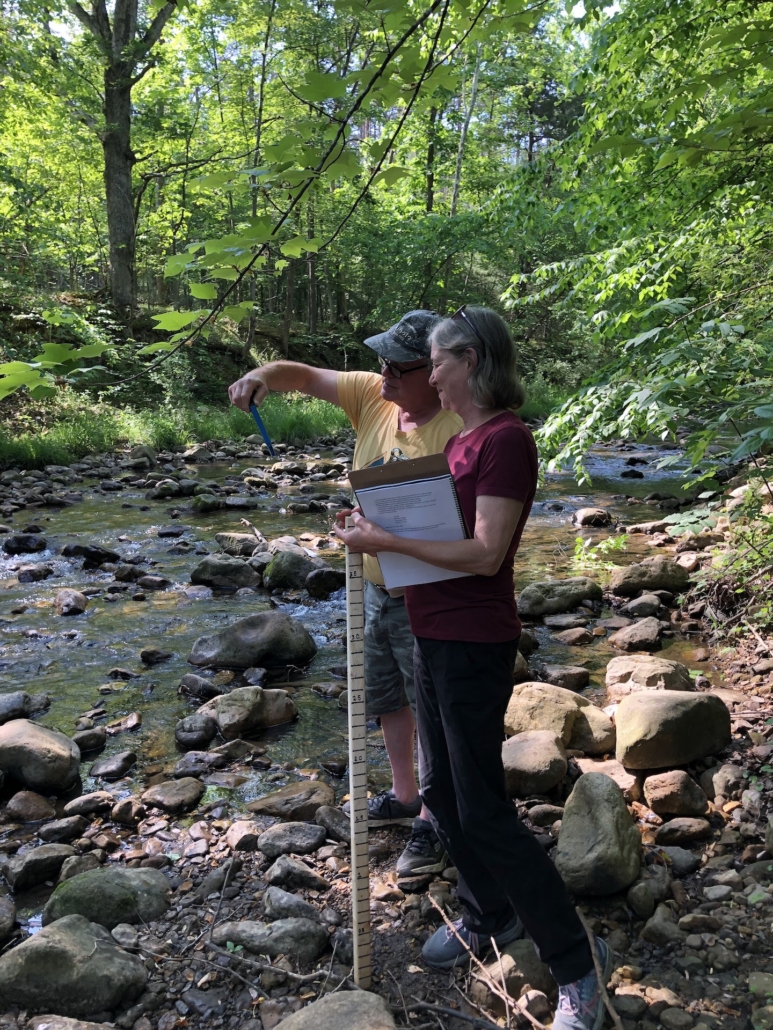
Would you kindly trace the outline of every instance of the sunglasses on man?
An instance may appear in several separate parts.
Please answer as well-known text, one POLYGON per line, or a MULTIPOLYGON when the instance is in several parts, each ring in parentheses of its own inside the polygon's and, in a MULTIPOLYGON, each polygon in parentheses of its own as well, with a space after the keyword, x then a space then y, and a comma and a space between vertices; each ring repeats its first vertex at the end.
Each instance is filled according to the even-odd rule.
POLYGON ((430 363, 427 362, 420 365, 405 369, 400 367, 391 361, 382 358, 380 361, 381 373, 388 371, 390 375, 396 379, 400 379, 404 376, 412 372, 428 368, 430 363))

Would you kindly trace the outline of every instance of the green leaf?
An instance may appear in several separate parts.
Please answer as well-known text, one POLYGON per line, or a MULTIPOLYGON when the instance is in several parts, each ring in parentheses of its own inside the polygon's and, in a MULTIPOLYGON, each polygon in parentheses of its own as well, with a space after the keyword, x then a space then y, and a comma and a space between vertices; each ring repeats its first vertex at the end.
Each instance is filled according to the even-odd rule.
POLYGON ((211 276, 229 281, 237 281, 239 274, 236 269, 229 267, 216 267, 209 270, 211 276))
POLYGON ((382 183, 388 187, 393 185, 401 179, 411 174, 410 170, 404 167, 394 165, 380 171, 373 179, 373 186, 382 183))
POLYGON ((153 354, 159 352, 172 350, 175 346, 174 342, 170 340, 170 341, 159 342, 148 345, 136 352, 141 355, 144 354, 153 354))
POLYGON ((655 167, 655 171, 668 167, 678 161, 683 153, 683 149, 679 148, 671 148, 663 153, 655 167))
POLYGON ((197 299, 208 300, 212 300, 216 299, 218 294, 217 289, 213 284, 207 283, 202 284, 192 283, 188 283, 189 289, 193 297, 197 299))
POLYGON ((628 135, 614 135, 602 139, 591 145, 588 149, 588 154, 595 154, 610 150, 617 149, 626 146, 637 148, 644 146, 643 141, 628 135))
POLYGON ((343 97, 346 92, 346 82, 336 74, 321 73, 310 69, 306 75, 306 81, 297 90, 298 94, 305 100, 313 102, 318 102, 330 99, 337 99, 343 97))
POLYGON ((287 257, 292 258, 299 258, 304 250, 313 252, 317 252, 322 241, 318 238, 307 240, 301 236, 297 236, 279 246, 281 253, 287 257))
POLYGON ((205 310, 197 310, 184 312, 171 310, 158 315, 152 316, 156 324, 155 328, 162 330, 176 331, 189 325, 199 317, 207 313, 205 310))

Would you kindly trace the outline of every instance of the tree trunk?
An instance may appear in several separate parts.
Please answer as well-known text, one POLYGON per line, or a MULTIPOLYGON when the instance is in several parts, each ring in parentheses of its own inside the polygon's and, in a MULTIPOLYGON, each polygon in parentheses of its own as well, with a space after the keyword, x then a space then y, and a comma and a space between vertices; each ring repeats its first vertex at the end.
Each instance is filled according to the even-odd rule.
POLYGON ((135 294, 135 229, 132 187, 132 172, 135 156, 131 148, 131 86, 129 70, 121 63, 106 68, 104 74, 105 94, 103 107, 106 125, 102 141, 104 157, 104 176, 106 195, 112 304, 120 318, 127 321, 131 318, 135 294))
POLYGON ((436 138, 435 128, 438 111, 436 107, 432 106, 430 110, 429 117, 428 142, 426 164, 426 214, 432 214, 434 207, 435 165, 435 146, 436 138))
MULTIPOLYGON (((470 122, 477 100, 481 55, 480 43, 477 45, 476 60, 470 94, 470 99, 459 140, 450 214, 452 218, 456 215, 460 193, 463 159, 470 122)), ((442 309, 447 306, 449 294, 453 260, 453 256, 449 255, 445 263, 442 303, 442 309)))
POLYGON ((283 356, 286 358, 289 352, 289 337, 294 305, 294 264, 292 260, 288 263, 286 274, 286 295, 284 317, 282 329, 282 344, 283 356))

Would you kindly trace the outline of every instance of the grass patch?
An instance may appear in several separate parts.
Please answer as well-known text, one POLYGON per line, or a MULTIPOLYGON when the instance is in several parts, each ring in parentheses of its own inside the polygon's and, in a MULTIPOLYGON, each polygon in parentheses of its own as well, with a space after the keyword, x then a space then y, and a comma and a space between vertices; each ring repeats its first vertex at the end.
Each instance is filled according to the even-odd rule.
POLYGON ((555 386, 540 379, 531 384, 526 383, 526 401, 518 413, 525 421, 543 421, 566 401, 570 395, 570 391, 564 388, 555 386))
MULTIPOLYGON (((39 431, 12 432, 0 426, 0 467, 40 468, 50 464, 64 465, 90 454, 110 451, 121 445, 148 444, 160 450, 216 439, 238 441, 258 431, 252 417, 237 409, 201 406, 141 410, 130 408, 117 409, 107 405, 86 405, 79 397, 60 404, 56 419, 46 428, 39 431)), ((339 407, 315 399, 283 395, 271 395, 262 406, 261 412, 272 441, 305 444, 318 437, 331 435, 350 426, 349 420, 339 407)))

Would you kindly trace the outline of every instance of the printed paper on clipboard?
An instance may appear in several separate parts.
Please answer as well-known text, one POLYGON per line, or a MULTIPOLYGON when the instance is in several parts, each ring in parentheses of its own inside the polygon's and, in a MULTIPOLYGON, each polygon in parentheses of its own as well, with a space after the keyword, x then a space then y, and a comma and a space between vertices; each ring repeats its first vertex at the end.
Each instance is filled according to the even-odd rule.
MULTIPOLYGON (((350 473, 350 481, 363 514, 382 528, 403 538, 451 542, 469 537, 447 458, 444 454, 390 463, 350 473)), ((471 574, 442 569, 406 555, 384 552, 379 552, 377 556, 387 590, 463 577, 471 574)))

